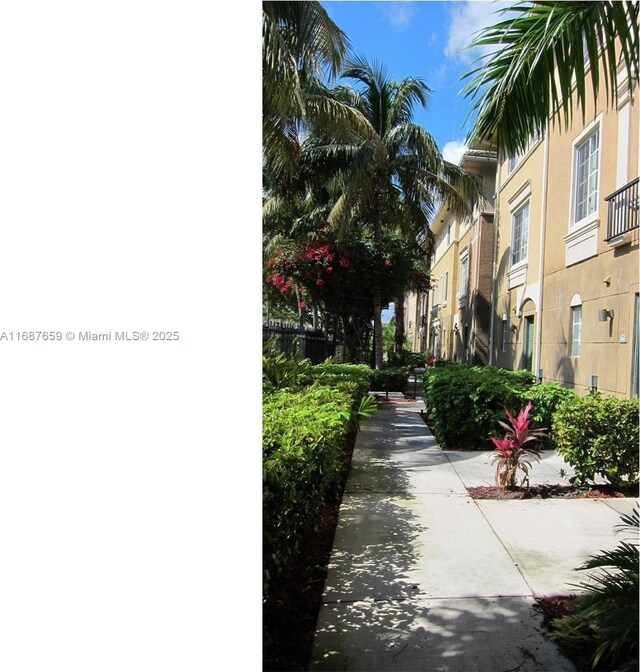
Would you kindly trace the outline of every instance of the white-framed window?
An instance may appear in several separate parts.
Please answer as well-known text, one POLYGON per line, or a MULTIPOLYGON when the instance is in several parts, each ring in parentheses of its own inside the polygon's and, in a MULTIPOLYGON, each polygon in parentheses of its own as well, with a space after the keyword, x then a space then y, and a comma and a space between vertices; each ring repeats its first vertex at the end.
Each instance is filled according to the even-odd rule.
POLYGON ((571 357, 580 357, 581 336, 582 314, 582 305, 571 307, 572 332, 571 349, 571 357))
POLYGON ((579 294, 574 294, 570 302, 571 316, 571 357, 580 357, 582 322, 582 300, 579 294))
POLYGON ((461 256, 460 261, 460 296, 466 296, 468 288, 469 257, 468 253, 461 256))
POLYGON ((512 266, 527 259, 529 219, 529 203, 528 201, 512 215, 512 266))
POLYGON ((592 215, 596 214, 598 209, 599 181, 599 124, 585 137, 581 137, 574 147, 574 178, 572 218, 571 226, 578 226, 590 219, 592 215))
POLYGON ((508 164, 507 169, 508 167, 507 173, 508 175, 512 173, 517 165, 520 158, 519 154, 515 154, 508 157, 508 164))
POLYGON ((502 320, 501 344, 501 352, 506 352, 507 347, 508 329, 508 323, 506 319, 502 320))
POLYGON ((447 303, 448 293, 448 271, 445 271, 443 278, 443 303, 447 303))

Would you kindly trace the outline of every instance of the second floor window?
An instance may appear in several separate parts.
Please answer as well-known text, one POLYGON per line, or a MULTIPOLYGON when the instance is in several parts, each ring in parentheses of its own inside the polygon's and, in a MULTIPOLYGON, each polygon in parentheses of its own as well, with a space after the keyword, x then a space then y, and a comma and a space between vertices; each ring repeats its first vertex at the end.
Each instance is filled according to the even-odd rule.
POLYGON ((444 274, 443 279, 443 303, 447 303, 448 293, 448 272, 447 270, 444 274))
POLYGON ((597 130, 575 148, 575 158, 574 215, 573 224, 578 223, 597 211, 598 193, 598 164, 599 142, 599 131, 597 130))
POLYGON ((527 258, 528 230, 529 218, 529 203, 527 202, 524 206, 513 215, 512 248, 512 265, 519 263, 527 258))

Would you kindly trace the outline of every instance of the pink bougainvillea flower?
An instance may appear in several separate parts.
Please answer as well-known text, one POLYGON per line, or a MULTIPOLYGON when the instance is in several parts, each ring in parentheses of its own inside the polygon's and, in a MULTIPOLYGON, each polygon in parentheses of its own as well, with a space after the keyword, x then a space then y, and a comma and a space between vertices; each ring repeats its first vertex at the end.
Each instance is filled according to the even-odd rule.
POLYGON ((298 304, 299 309, 302 310, 306 308, 306 302, 302 301, 301 300, 298 304))
POLYGON ((325 269, 327 273, 332 273, 334 269, 332 269, 334 268, 330 266, 325 269))
POLYGON ((387 267, 389 267, 391 264, 390 259, 389 261, 388 259, 384 261, 384 265, 387 267))
POLYGON ((342 257, 338 262, 341 267, 346 268, 348 267, 350 263, 348 259, 346 257, 342 257))
POLYGON ((316 285, 318 286, 322 286, 324 283, 324 281, 320 278, 319 277, 316 281, 316 285))
POLYGON ((267 263, 268 267, 272 268, 275 264, 276 262, 275 258, 271 258, 267 260, 267 263))

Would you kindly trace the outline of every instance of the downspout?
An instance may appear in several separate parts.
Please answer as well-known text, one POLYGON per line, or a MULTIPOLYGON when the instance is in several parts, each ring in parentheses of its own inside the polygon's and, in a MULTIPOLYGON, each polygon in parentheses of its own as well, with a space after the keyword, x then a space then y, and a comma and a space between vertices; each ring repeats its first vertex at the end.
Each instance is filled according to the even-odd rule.
POLYGON ((499 210, 499 199, 501 176, 501 154, 498 153, 496 164, 496 188, 494 196, 494 221, 493 244, 492 273, 492 287, 490 301, 491 314, 490 319, 489 363, 489 365, 494 365, 494 333, 496 306, 495 305, 496 296, 497 268, 497 255, 498 233, 500 215, 499 210))
POLYGON ((548 146, 549 142, 548 129, 548 122, 545 131, 543 165, 543 175, 542 206, 540 237, 539 266, 539 297, 538 316, 536 334, 536 370, 541 369, 541 346, 543 305, 544 273, 545 240, 546 226, 547 195, 548 177, 548 146))

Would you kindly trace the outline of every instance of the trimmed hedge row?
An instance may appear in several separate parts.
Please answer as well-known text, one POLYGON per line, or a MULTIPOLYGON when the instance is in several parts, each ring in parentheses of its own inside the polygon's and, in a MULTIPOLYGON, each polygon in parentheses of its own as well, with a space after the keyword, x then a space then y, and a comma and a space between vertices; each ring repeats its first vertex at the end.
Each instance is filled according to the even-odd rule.
POLYGON ((533 374, 527 371, 509 371, 495 367, 483 367, 457 363, 446 366, 439 366, 428 369, 423 376, 423 397, 426 406, 427 418, 433 423, 436 437, 442 447, 448 448, 485 449, 490 437, 496 435, 498 428, 497 421, 504 418, 504 406, 513 411, 521 409, 523 397, 534 381, 533 374))
POLYGON ((369 386, 370 368, 365 366, 323 364, 303 369, 296 381, 288 381, 291 387, 266 393, 263 398, 263 562, 265 598, 273 581, 283 572, 316 522, 324 504, 337 496, 342 465, 342 453, 348 434, 356 418, 359 405, 369 386))
POLYGON ((572 481, 578 485, 592 483, 597 473, 616 487, 624 487, 638 483, 639 443, 639 411, 637 398, 628 400, 602 396, 598 393, 570 399, 553 414, 553 432, 557 451, 573 468, 576 474, 572 481))
POLYGON ((388 366, 383 369, 377 370, 373 370, 370 383, 370 389, 375 391, 398 392, 404 392, 408 384, 409 372, 409 367, 405 366, 400 366, 396 367, 388 366))

